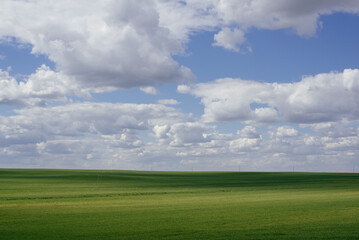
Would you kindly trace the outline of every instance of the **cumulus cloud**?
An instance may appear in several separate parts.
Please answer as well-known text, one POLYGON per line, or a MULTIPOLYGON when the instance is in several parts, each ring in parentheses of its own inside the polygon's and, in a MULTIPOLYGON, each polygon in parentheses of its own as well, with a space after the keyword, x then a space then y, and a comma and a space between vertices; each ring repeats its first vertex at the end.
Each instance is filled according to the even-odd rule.
MULTIPOLYGON (((0 153, 1 159, 11 159, 10 163, 2 161, 4 166, 15 166, 19 163, 30 161, 32 166, 63 167, 79 167, 120 166, 126 168, 133 168, 140 160, 152 155, 157 151, 162 152, 159 147, 156 151, 149 150, 151 143, 142 141, 141 132, 145 133, 152 126, 172 125, 179 122, 185 122, 189 120, 189 116, 169 107, 159 104, 128 104, 96 103, 87 102, 83 103, 71 103, 63 106, 45 107, 32 107, 16 110, 13 116, 0 116, 0 153)), ((176 139, 188 140, 181 136, 176 139)))
POLYGON ((179 123, 171 126, 171 128, 168 133, 172 139, 171 143, 169 144, 176 146, 186 144, 198 143, 205 142, 209 141, 208 135, 206 135, 206 133, 211 127, 203 124, 197 123, 179 123))
POLYGON ((312 1, 290 0, 271 1, 265 0, 245 0, 241 1, 231 0, 218 0, 220 1, 215 1, 218 14, 223 21, 228 24, 236 24, 240 26, 244 29, 248 29, 251 27, 274 30, 275 29, 294 29, 297 34, 304 36, 310 36, 314 34, 318 26, 318 19, 320 15, 329 14, 335 11, 354 12, 359 12, 359 2, 350 0, 340 1, 328 1, 316 0, 312 1))
POLYGON ((237 47, 245 41, 244 32, 238 29, 234 29, 233 31, 228 28, 223 28, 220 32, 214 35, 214 40, 216 41, 212 44, 215 46, 220 46, 227 49, 239 52, 239 47, 237 47))
POLYGON ((297 34, 304 37, 313 36, 320 25, 319 19, 321 15, 326 15, 335 12, 359 13, 359 2, 351 0, 338 1, 332 0, 328 1, 316 0, 312 1, 290 0, 271 1, 265 0, 208 0, 204 1, 192 0, 186 1, 159 1, 158 7, 160 15, 160 23, 170 29, 178 37, 183 39, 187 38, 189 33, 203 30, 214 31, 219 28, 219 32, 214 35, 214 45, 223 47, 230 50, 239 51, 241 45, 245 40, 245 33, 254 28, 273 30, 284 29, 291 29, 297 34))
POLYGON ((316 0, 312 1, 290 0, 271 1, 265 0, 209 0, 203 1, 189 0, 187 1, 159 1, 158 7, 160 15, 160 23, 168 28, 179 38, 186 39, 190 33, 202 30, 214 31, 219 28, 219 32, 214 35, 214 45, 223 47, 230 50, 239 51, 241 45, 245 40, 245 33, 254 28, 273 30, 284 29, 291 29, 297 34, 304 37, 313 36, 318 28, 321 24, 318 20, 321 15, 326 15, 335 12, 359 13, 359 3, 353 0, 335 1, 328 1, 316 0))
POLYGON ((16 110, 17 115, 6 117, 0 117, 1 128, 0 129, 0 145, 7 146, 13 144, 36 143, 61 137, 80 137, 92 135, 116 135, 116 141, 122 141, 136 138, 130 137, 131 130, 135 131, 140 130, 146 130, 151 125, 176 122, 187 118, 187 116, 172 108, 166 107, 162 105, 149 105, 98 103, 75 103, 62 106, 44 108, 40 107, 36 107, 16 110))
POLYGON ((160 25, 168 29, 173 36, 177 39, 181 39, 184 43, 185 42, 189 41, 189 36, 198 32, 205 31, 213 31, 218 26, 220 21, 217 15, 216 7, 218 3, 212 0, 188 0, 184 1, 178 0, 173 1, 171 0, 157 0, 156 3, 156 7, 159 13, 159 19, 160 25))
POLYGON ((260 139, 256 138, 240 138, 230 142, 229 149, 232 152, 242 152, 255 151, 259 149, 259 147, 260 139))
POLYGON ((158 125, 154 126, 153 130, 157 138, 162 139, 169 139, 165 142, 172 146, 181 146, 191 144, 189 145, 206 142, 210 141, 210 135, 208 134, 209 130, 213 129, 213 127, 208 126, 204 124, 196 122, 183 122, 181 123, 176 123, 169 126, 167 125, 158 125))
POLYGON ((157 101, 159 104, 170 105, 177 105, 181 103, 174 99, 160 99, 157 101))
POLYGON ((256 128, 252 126, 246 126, 242 129, 237 131, 237 133, 240 137, 247 138, 258 138, 260 137, 259 133, 258 133, 256 128))
POLYGON ((5 0, 0 2, 0 42, 10 42, 31 48, 32 54, 43 54, 56 64, 54 70, 44 65, 20 81, 9 74, 10 69, 0 71, 0 104, 26 104, 26 108, 15 110, 12 116, 0 116, 0 156, 2 167, 60 167, 149 169, 149 165, 162 169, 185 170, 187 165, 197 165, 202 170, 237 169, 239 163, 246 170, 261 170, 265 169, 286 170, 294 164, 299 167, 306 164, 308 170, 324 170, 315 167, 329 163, 332 167, 348 166, 358 158, 359 70, 355 69, 303 77, 302 81, 294 83, 266 83, 247 80, 227 78, 205 83, 178 86, 178 93, 190 94, 200 99, 204 107, 204 113, 201 119, 194 119, 169 105, 180 104, 176 99, 161 99, 155 104, 95 103, 88 102, 78 103, 67 102, 67 96, 76 96, 89 99, 93 92, 101 93, 119 88, 138 87, 147 94, 157 94, 156 86, 166 83, 176 83, 195 80, 191 70, 175 61, 173 55, 186 53, 186 46, 192 35, 206 31, 212 32, 214 36, 213 45, 240 52, 248 34, 253 28, 274 30, 288 29, 301 36, 313 36, 320 25, 320 16, 338 11, 358 13, 359 3, 355 1, 287 0, 274 1, 262 0, 204 0, 170 1, 166 0, 116 1, 72 1, 68 0, 51 2, 45 0, 31 1, 17 1, 5 0), (241 123, 237 133, 220 132, 222 122, 237 122, 241 123))
POLYGON ((193 80, 194 76, 188 68, 180 65, 170 57, 176 53, 182 51, 181 39, 175 38, 168 28, 162 26, 159 21, 160 17, 154 1, 91 1, 62 1, 54 4, 47 1, 6 1, 0 2, 0 38, 13 40, 26 44, 31 44, 33 54, 44 54, 55 63, 58 70, 64 74, 72 77, 83 85, 89 88, 102 87, 114 87, 125 88, 141 86, 149 86, 162 83, 193 80))
POLYGON ((169 137, 168 133, 170 129, 171 128, 167 125, 156 125, 153 127, 153 131, 154 133, 156 138, 160 139, 167 138, 169 137))
POLYGON ((282 138, 289 137, 294 137, 299 135, 298 129, 297 131, 295 128, 288 126, 281 126, 277 128, 275 132, 275 136, 282 138))
POLYGON ((173 108, 158 104, 147 104, 93 103, 72 103, 64 106, 46 107, 32 107, 15 111, 16 115, 0 117, 0 158, 9 160, 2 161, 2 166, 21 166, 27 162, 28 166, 59 167, 145 169, 153 168, 158 169, 187 170, 185 162, 194 161, 194 167, 203 170, 225 169, 232 170, 240 164, 243 170, 263 170, 271 167, 277 170, 285 170, 292 167, 289 158, 298 168, 302 165, 312 166, 314 171, 317 165, 330 161, 331 166, 343 166, 354 160, 359 154, 356 147, 359 142, 358 129, 353 127, 350 132, 341 131, 340 123, 335 123, 338 134, 326 134, 321 129, 331 126, 317 126, 320 124, 306 124, 302 126, 292 126, 286 125, 266 128, 250 125, 246 125, 239 129, 236 134, 219 132, 215 125, 193 120, 186 115, 173 108), (309 128, 317 132, 310 134, 299 134, 301 128, 309 128))
MULTIPOLYGON (((297 34, 304 36, 314 35, 318 25, 318 18, 322 15, 340 11, 354 13, 359 12, 359 2, 350 0, 340 1, 311 1, 289 0, 283 1, 251 0, 235 1, 231 0, 181 1, 153 0, 129 1, 85 1, 61 1, 54 4, 44 0, 36 1, 17 1, 5 0, 0 2, 0 41, 10 41, 30 46, 33 54, 43 54, 56 64, 56 70, 84 87, 93 90, 99 87, 103 89, 157 86, 159 84, 194 80, 195 78, 190 69, 177 63, 171 56, 183 53, 191 35, 204 31, 218 31, 214 36, 214 45, 237 51, 245 40, 245 35, 251 28, 274 29, 294 29, 297 34)), ((258 114, 270 114, 267 109, 258 114)))
POLYGON ((331 122, 319 123, 307 125, 303 125, 303 127, 309 126, 309 127, 313 128, 313 130, 323 136, 328 136, 336 138, 338 137, 353 136, 357 135, 358 128, 357 130, 353 125, 355 125, 355 122, 347 121, 341 121, 339 122, 331 122))
POLYGON ((294 83, 266 83, 229 78, 217 80, 213 82, 199 84, 191 86, 178 86, 178 92, 183 93, 189 93, 201 99, 201 103, 205 106, 203 118, 206 122, 235 121, 265 123, 272 123, 280 121, 296 123, 310 123, 333 122, 340 121, 345 119, 352 120, 358 120, 359 116, 359 69, 347 69, 342 72, 334 72, 303 77, 302 81, 294 83))
MULTIPOLYGON (((205 106, 203 118, 206 122, 225 121, 247 121, 255 119, 266 122, 267 118, 261 120, 262 112, 269 108, 268 112, 275 112, 275 110, 270 107, 261 107, 256 111, 250 108, 252 103, 261 102, 261 99, 255 96, 265 96, 270 94, 270 85, 257 82, 232 79, 226 78, 228 79, 219 79, 214 82, 197 84, 190 87, 181 85, 177 88, 179 93, 189 93, 197 97, 201 98, 201 102, 205 106)), ((276 116, 271 116, 271 118, 276 118, 276 116)))
POLYGON ((141 87, 140 90, 148 94, 153 95, 157 95, 158 93, 157 89, 153 87, 141 87))
POLYGON ((75 95, 83 97, 89 97, 89 91, 85 89, 80 89, 80 87, 73 83, 71 81, 68 77, 58 72, 52 71, 49 67, 42 65, 32 74, 26 77, 25 80, 19 82, 6 71, 0 70, 0 104, 10 104, 33 105, 44 105, 46 101, 66 101, 66 95, 75 95))

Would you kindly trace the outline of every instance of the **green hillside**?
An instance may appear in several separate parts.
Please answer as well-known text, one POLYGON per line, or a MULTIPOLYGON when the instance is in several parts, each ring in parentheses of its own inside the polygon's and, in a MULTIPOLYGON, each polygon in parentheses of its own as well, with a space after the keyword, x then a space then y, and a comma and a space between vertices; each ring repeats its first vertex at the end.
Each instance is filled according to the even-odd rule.
POLYGON ((227 172, 150 172, 128 171, 74 170, 48 170, 0 169, 0 240, 52 239, 137 239, 141 240, 150 239, 320 239, 359 239, 359 174, 319 173, 227 172))

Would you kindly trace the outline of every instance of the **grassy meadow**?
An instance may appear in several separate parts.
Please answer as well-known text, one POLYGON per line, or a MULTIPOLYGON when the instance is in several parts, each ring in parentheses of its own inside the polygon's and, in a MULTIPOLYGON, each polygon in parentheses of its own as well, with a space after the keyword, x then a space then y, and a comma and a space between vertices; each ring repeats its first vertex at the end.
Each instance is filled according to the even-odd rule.
POLYGON ((125 171, 77 170, 0 169, 0 240, 59 239, 63 240, 76 239, 124 239, 128 240, 167 239, 274 239, 359 239, 359 174, 318 173, 226 172, 155 172, 125 171))

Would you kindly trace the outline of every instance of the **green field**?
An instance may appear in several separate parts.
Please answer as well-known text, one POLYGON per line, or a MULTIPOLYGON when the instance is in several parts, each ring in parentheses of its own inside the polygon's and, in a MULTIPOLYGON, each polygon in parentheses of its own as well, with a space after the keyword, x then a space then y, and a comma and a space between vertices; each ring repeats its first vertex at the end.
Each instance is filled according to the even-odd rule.
POLYGON ((141 240, 152 239, 291 239, 359 239, 359 174, 321 173, 217 172, 160 172, 77 170, 44 170, 0 169, 0 240, 31 239, 59 239, 63 240, 74 239, 137 239, 141 240))

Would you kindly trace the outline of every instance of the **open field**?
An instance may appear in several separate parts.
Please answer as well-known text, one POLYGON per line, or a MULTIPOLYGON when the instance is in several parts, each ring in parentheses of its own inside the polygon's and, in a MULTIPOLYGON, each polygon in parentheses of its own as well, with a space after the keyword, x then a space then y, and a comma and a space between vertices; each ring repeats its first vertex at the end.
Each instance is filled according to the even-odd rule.
POLYGON ((322 173, 275 173, 227 172, 145 172, 133 171, 43 170, 0 169, 0 239, 37 239, 87 239, 182 239, 342 239, 359 239, 359 174, 322 173))

